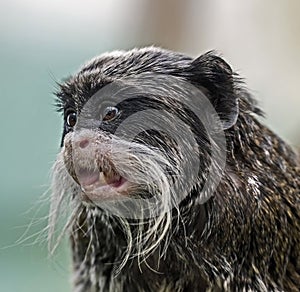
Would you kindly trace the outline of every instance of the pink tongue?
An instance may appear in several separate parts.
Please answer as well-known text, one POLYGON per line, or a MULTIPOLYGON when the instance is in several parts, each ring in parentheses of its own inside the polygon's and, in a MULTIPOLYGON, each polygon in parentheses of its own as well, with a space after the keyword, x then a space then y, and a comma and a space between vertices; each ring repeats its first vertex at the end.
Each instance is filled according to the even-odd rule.
POLYGON ((86 170, 84 170, 80 169, 79 171, 78 169, 77 176, 79 181, 81 185, 86 186, 91 185, 95 183, 99 180, 99 172, 94 172, 86 170))

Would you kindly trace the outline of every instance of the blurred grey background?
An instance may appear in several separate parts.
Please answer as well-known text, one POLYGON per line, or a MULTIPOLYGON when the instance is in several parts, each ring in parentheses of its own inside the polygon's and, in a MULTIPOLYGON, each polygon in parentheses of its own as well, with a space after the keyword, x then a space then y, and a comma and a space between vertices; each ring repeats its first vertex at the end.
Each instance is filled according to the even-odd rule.
MULTIPOLYGON (((300 124, 298 83, 300 79, 300 20, 299 15, 300 1, 255 0, 251 1, 223 0, 202 1, 196 0, 126 0, 55 0, 51 1, 13 0, 0 2, 0 94, 1 102, 0 129, 1 137, 0 150, 0 291, 69 291, 70 261, 66 242, 53 258, 48 259, 46 242, 42 240, 35 244, 36 235, 22 243, 16 244, 33 217, 40 197, 49 185, 49 170, 58 151, 62 124, 59 114, 55 113, 53 105, 54 99, 55 81, 72 74, 84 61, 98 54, 115 49, 124 49, 152 44, 198 56, 208 50, 215 49, 243 76, 252 92, 259 100, 267 115, 266 123, 279 134, 296 146, 300 144, 300 124)), ((35 217, 40 220, 31 226, 26 238, 46 226, 47 203, 35 217)))

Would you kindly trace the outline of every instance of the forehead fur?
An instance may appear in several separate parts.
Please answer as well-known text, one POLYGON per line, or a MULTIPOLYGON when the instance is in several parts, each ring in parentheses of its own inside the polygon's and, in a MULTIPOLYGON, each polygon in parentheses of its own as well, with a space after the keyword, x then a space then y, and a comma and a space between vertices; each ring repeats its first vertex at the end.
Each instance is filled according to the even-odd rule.
POLYGON ((144 72, 171 73, 183 67, 187 67, 192 59, 182 54, 154 47, 145 47, 147 48, 133 49, 129 51, 114 51, 109 53, 105 53, 93 59, 83 66, 78 74, 83 74, 89 72, 96 71, 108 76, 127 76, 133 74, 138 74, 144 72))
POLYGON ((61 104, 68 103, 68 100, 73 99, 78 103, 91 96, 104 85, 116 79, 132 75, 137 75, 146 72, 151 72, 161 74, 180 75, 183 70, 189 67, 192 60, 193 59, 182 54, 154 47, 146 47, 148 48, 137 49, 133 49, 129 51, 114 51, 109 53, 105 53, 93 59, 85 64, 77 73, 64 83, 60 85, 60 90, 57 94, 61 100, 61 104))

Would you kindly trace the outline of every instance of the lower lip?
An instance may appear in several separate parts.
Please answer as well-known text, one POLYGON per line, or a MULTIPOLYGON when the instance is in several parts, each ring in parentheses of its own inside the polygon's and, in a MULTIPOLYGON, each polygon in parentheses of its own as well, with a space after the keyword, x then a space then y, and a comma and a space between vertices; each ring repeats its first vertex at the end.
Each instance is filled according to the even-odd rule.
POLYGON ((89 204, 92 203, 96 204, 100 204, 103 202, 118 200, 123 199, 126 197, 127 191, 126 192, 127 187, 127 183, 126 179, 122 178, 119 181, 113 184, 109 184, 100 186, 95 185, 88 187, 82 187, 81 198, 82 201, 89 204))
POLYGON ((103 184, 99 183, 99 180, 93 180, 93 182, 88 184, 83 183, 80 185, 84 188, 83 189, 87 190, 100 189, 110 187, 108 188, 116 189, 116 190, 122 187, 126 181, 127 180, 122 177, 120 177, 117 181, 111 182, 113 183, 103 184))

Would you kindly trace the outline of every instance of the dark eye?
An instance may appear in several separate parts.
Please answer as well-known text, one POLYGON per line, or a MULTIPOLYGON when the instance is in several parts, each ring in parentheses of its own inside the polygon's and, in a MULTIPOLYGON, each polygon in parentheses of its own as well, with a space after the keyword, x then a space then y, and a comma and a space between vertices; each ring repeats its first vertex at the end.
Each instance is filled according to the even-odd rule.
POLYGON ((108 107, 104 110, 103 117, 103 121, 110 121, 114 119, 118 114, 119 112, 118 108, 114 107, 110 107, 112 106, 108 107))
POLYGON ((76 125, 77 119, 77 113, 73 111, 71 112, 69 112, 67 116, 66 121, 68 127, 72 128, 76 125))

